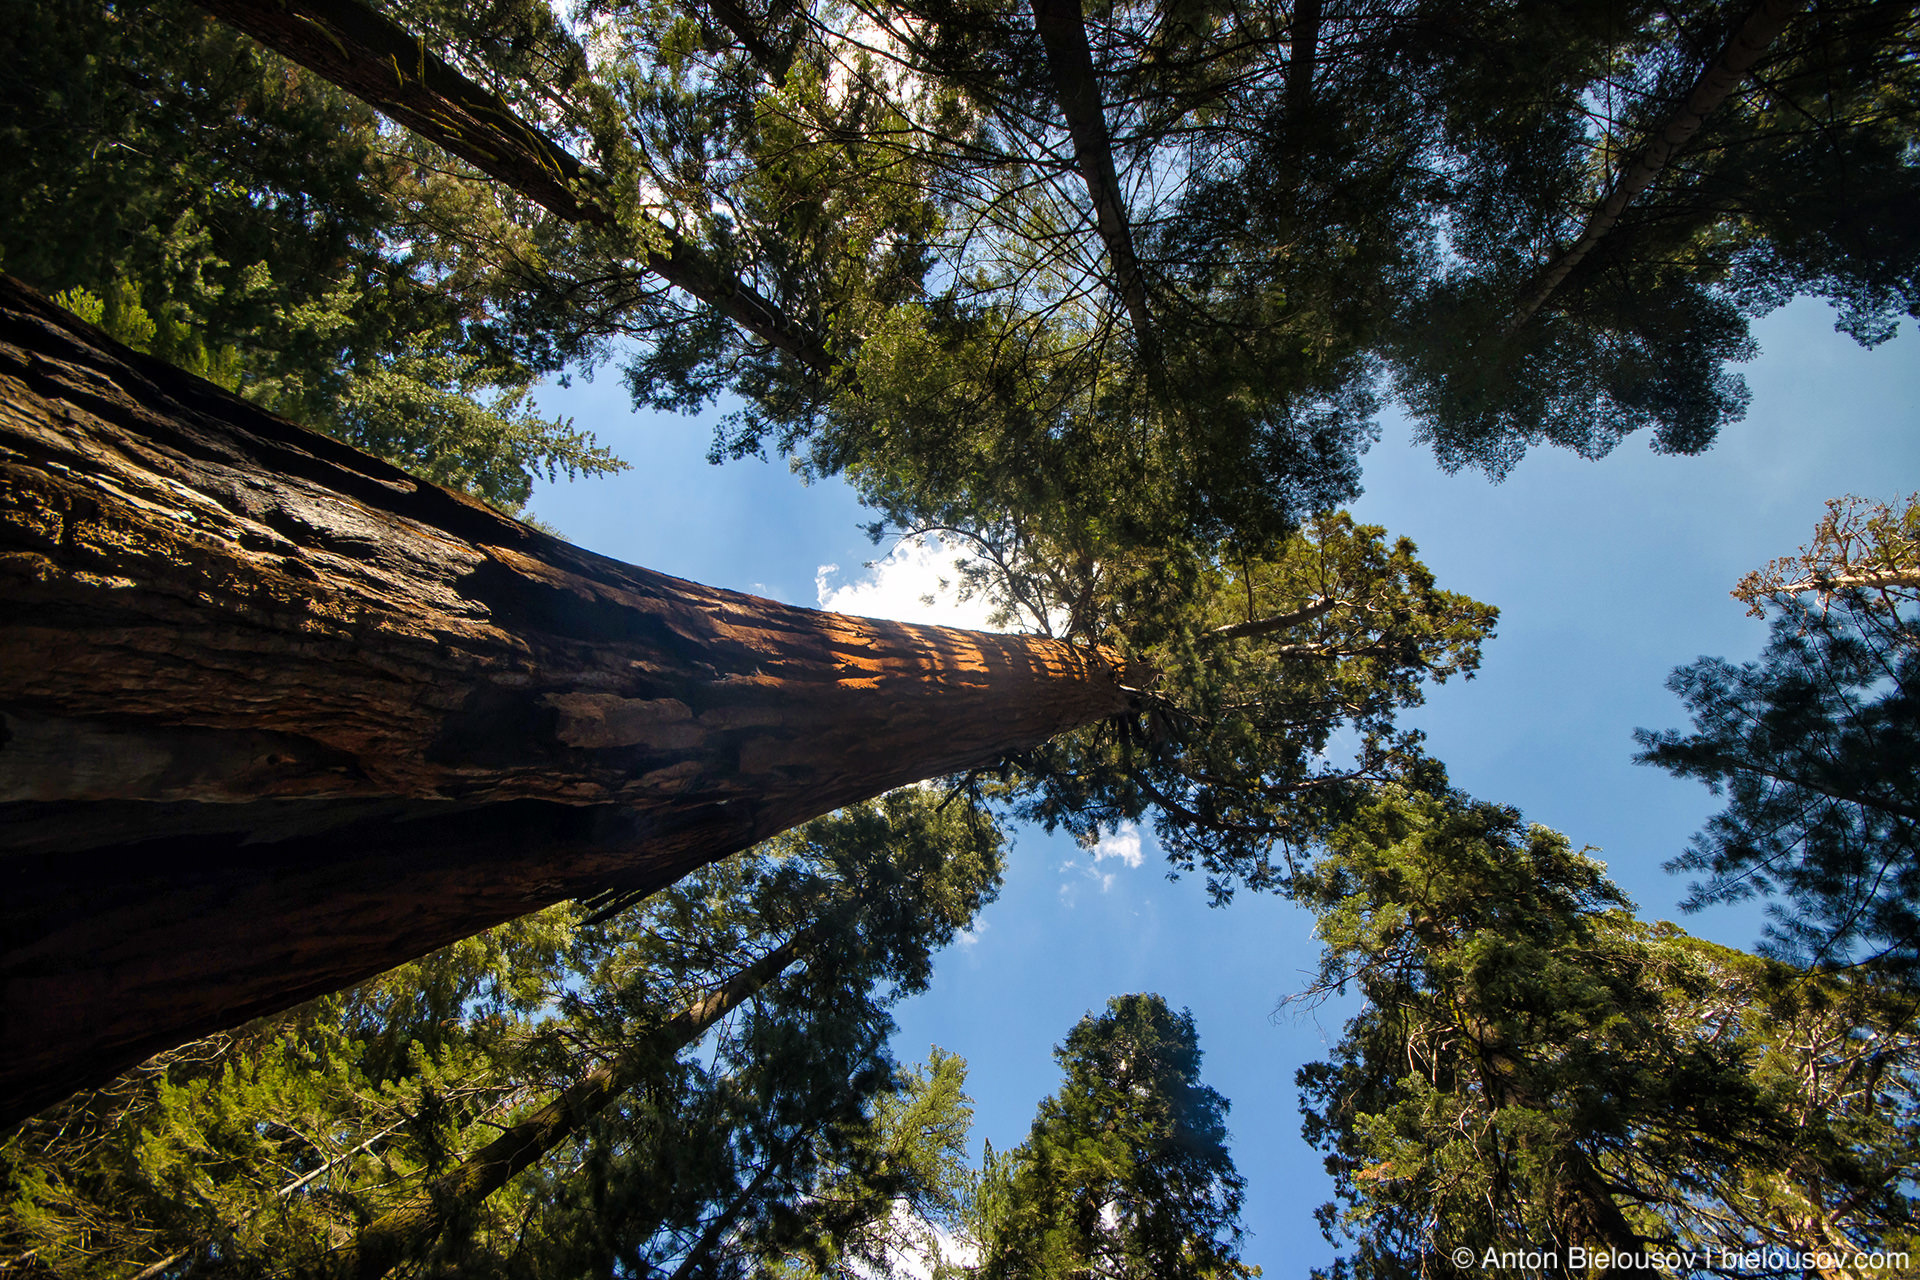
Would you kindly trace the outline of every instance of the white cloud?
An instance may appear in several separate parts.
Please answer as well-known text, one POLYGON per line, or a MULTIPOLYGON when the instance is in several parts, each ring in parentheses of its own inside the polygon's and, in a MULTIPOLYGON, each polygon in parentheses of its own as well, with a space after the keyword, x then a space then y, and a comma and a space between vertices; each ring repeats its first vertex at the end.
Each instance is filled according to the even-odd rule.
POLYGON ((1101 864, 1110 859, 1117 860, 1128 868, 1138 868, 1144 860, 1141 836, 1137 826, 1129 822, 1123 822, 1085 846, 1092 858, 1084 863, 1073 857, 1061 862, 1059 870, 1064 878, 1059 890, 1061 902, 1068 907, 1076 905, 1081 888, 1088 882, 1097 885, 1100 893, 1109 893, 1116 882, 1118 871, 1101 871, 1101 864))
POLYGON ((906 540, 884 559, 869 564, 860 578, 835 584, 840 572, 838 565, 820 565, 816 574, 816 588, 820 607, 836 612, 908 622, 988 630, 991 605, 978 597, 962 602, 958 597, 959 576, 954 566, 955 556, 935 538, 906 540))
POLYGON ((895 1221, 902 1224, 901 1235, 916 1243, 903 1251, 896 1252, 893 1260, 900 1274, 915 1280, 927 1280, 943 1262, 949 1267, 957 1265, 964 1271, 977 1268, 980 1261, 978 1246, 938 1224, 921 1221, 912 1215, 901 1202, 895 1201, 895 1221))
POLYGON ((1137 868, 1142 864, 1143 856, 1140 833, 1136 825, 1130 822, 1123 822, 1113 830, 1103 833, 1093 846, 1092 850, 1096 863, 1109 858, 1118 858, 1129 868, 1137 868))
POLYGON ((979 941, 982 935, 990 928, 990 924, 983 920, 977 920, 972 926, 957 935, 956 940, 963 951, 970 951, 979 941))

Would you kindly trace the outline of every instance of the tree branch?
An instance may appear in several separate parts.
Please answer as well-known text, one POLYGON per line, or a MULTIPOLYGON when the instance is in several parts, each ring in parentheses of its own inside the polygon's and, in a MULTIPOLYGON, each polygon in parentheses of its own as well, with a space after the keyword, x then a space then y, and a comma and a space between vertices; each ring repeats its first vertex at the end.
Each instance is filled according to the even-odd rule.
POLYGON ((329 1259, 328 1269, 333 1275, 375 1280, 403 1260, 414 1247, 434 1236, 456 1212, 476 1205, 574 1133, 663 1062, 703 1035, 711 1026, 766 985, 820 941, 826 929, 817 923, 733 976, 727 982, 680 1012, 645 1040, 585 1076, 404 1203, 362 1229, 350 1246, 329 1259))
MULTIPOLYGON (((620 230, 619 202, 607 179, 518 116, 501 98, 461 74, 400 25, 356 0, 195 0, 205 11, 362 100, 417 135, 440 146, 565 220, 620 230)), ((674 230, 649 217, 638 237, 666 247, 635 246, 647 269, 720 312, 743 329, 823 375, 837 367, 820 340, 674 230)))
POLYGON ((783 85, 791 66, 795 50, 790 43, 785 49, 775 47, 755 24, 745 9, 734 0, 707 0, 707 9, 747 51, 754 61, 775 85, 783 85))
POLYGON ((1783 30, 1794 13, 1805 6, 1806 0, 1761 0, 1696 81, 1683 104, 1642 149, 1632 164, 1618 175, 1606 199, 1591 214, 1579 238, 1538 276, 1534 285, 1523 296, 1505 330, 1508 338, 1524 326, 1574 269, 1612 229, 1630 202, 1653 182, 1677 150, 1684 146, 1783 30))
MULTIPOLYGON (((1202 645, 1269 634, 1303 624, 1328 612, 1342 602, 1335 598, 1325 597, 1289 613, 1215 628, 1199 637, 1202 645)), ((1296 648, 1318 648, 1318 646, 1292 646, 1296 648)))
POLYGON ((1114 282, 1143 349, 1152 363, 1158 363, 1144 278, 1138 262, 1112 155, 1112 149, 1079 0, 1031 0, 1031 7, 1081 173, 1095 212, 1096 225, 1114 271, 1114 282))

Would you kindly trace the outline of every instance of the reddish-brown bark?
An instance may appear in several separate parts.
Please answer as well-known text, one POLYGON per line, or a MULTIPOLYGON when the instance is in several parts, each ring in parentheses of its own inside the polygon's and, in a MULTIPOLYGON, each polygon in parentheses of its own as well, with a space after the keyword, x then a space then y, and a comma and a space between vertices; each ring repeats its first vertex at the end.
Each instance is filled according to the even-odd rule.
POLYGON ((808 818, 913 780, 985 764, 1123 708, 1129 697, 1114 655, 1057 642, 836 616, 685 582, 576 549, 119 346, 13 281, 0 278, 0 860, 0 1122, 10 1121, 172 1044, 337 988, 531 909, 608 888, 643 892, 808 818))

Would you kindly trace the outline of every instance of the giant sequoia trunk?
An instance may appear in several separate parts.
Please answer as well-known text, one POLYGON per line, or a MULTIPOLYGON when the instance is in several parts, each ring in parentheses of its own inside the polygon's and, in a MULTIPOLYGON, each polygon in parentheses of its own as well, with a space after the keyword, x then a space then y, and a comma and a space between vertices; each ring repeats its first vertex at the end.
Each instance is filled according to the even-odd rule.
POLYGON ((981 765, 1123 708, 1128 696, 1113 655, 1051 641, 848 618, 687 583, 576 549, 119 346, 9 279, 0 278, 0 908, 0 1124, 183 1040, 351 983, 475 931, 563 899, 607 889, 646 891, 808 818, 920 778, 981 765))

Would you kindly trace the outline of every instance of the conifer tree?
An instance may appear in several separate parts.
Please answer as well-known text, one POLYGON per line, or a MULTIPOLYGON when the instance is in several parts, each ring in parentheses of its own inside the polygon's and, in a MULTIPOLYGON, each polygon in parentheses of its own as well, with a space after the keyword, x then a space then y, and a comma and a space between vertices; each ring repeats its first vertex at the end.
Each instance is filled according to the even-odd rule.
POLYGON ((820 811, 932 773, 989 769, 1078 724, 1114 722, 1008 777, 1032 814, 1082 831, 1159 806, 1185 841, 1176 852, 1219 882, 1281 883, 1273 846, 1307 839, 1359 781, 1417 750, 1393 719, 1433 679, 1472 670, 1493 611, 1436 587, 1409 545, 1337 516, 1222 565, 1191 544, 1166 557, 1053 559, 1074 547, 1038 517, 1007 560, 1008 580, 1044 626, 1059 601, 1073 635, 1105 646, 837 618, 687 584, 591 556, 258 410, 108 339, 15 286, 1 284, 5 389, 22 446, 7 462, 13 610, 0 632, 10 748, 1 764, 20 806, 0 836, 27 856, 0 915, 10 1057, 0 1063, 15 1115, 169 1044, 358 979, 429 945, 572 895, 650 889, 820 811), (1313 759, 1341 726, 1360 730, 1363 757, 1347 769, 1313 759), (130 869, 103 886, 78 853, 109 850, 130 869), (1165 664, 1167 693, 1147 698, 1144 662, 1165 664), (268 857, 286 873, 254 874, 268 857))
POLYGON ((1242 1183, 1226 1147, 1226 1099, 1200 1082, 1200 1052, 1191 1015, 1172 1012, 1157 994, 1113 997, 1104 1014, 1084 1017, 1055 1053, 1066 1075, 1061 1091, 1043 1101, 1027 1141, 1000 1157, 989 1156, 974 1210, 982 1277, 1051 1280, 1088 1275, 1160 1280, 1210 1280, 1259 1274, 1238 1260, 1242 1183))
POLYGON ((1407 400, 1447 463, 1503 471, 1541 439, 1597 455, 1644 428, 1665 451, 1697 452, 1744 409, 1745 390, 1726 366, 1750 354, 1747 320, 1799 291, 1835 299, 1850 332, 1877 342, 1916 300, 1910 46, 1915 6, 1853 4, 1478 6, 1241 6, 1226 10, 987 8, 938 2, 784 10, 760 23, 741 8, 586 6, 599 72, 527 5, 476 18, 418 6, 391 35, 397 49, 417 37, 452 60, 433 77, 387 89, 369 69, 390 62, 356 2, 302 0, 305 27, 248 0, 209 0, 217 11, 347 84, 559 216, 625 228, 600 247, 617 260, 564 269, 612 332, 630 312, 646 346, 627 369, 639 401, 690 407, 731 386, 747 401, 717 450, 778 449, 876 490, 909 491, 920 519, 955 505, 997 511, 1048 505, 1113 539, 1128 535, 1104 498, 1121 482, 1165 498, 1157 517, 1201 538, 1269 536, 1351 496, 1372 413, 1385 384, 1407 400), (569 70, 548 93, 523 82, 526 47, 552 48, 569 70), (676 326, 632 282, 652 272, 690 299, 676 326), (578 169, 571 145, 595 165, 588 206, 543 173, 578 169), (450 131, 411 94, 496 122, 450 131), (495 140, 471 152, 473 127, 495 140))
POLYGON ((1920 498, 1895 507, 1846 498, 1831 503, 1810 547, 1744 578, 1734 592, 1759 616, 1771 616, 1771 639, 1760 660, 1739 665, 1708 657, 1676 670, 1668 682, 1694 718, 1692 733, 1639 731, 1640 761, 1703 781, 1730 800, 1671 867, 1707 874, 1693 889, 1690 905, 1777 895, 1770 937, 1787 957, 1825 968, 1872 960, 1920 976, 1920 606, 1920 498))
POLYGON ((1482 1274, 1488 1250, 1552 1253, 1551 1276, 1644 1266, 1648 1250, 1737 1253, 1756 1244, 1797 1250, 1903 1248, 1915 1239, 1913 1106, 1920 1037, 1914 1001, 1871 970, 1830 979, 1638 922, 1600 864, 1545 827, 1525 827, 1513 811, 1455 796, 1386 788, 1300 883, 1326 945, 1317 992, 1356 986, 1367 1001, 1328 1060, 1299 1072, 1306 1136, 1327 1155, 1341 1202, 1320 1211, 1328 1237, 1353 1246, 1331 1274, 1359 1278, 1482 1274))
POLYGON ((10 164, 0 215, 0 256, 7 270, 128 343, 423 476, 517 512, 537 475, 608 473, 622 465, 587 433, 530 405, 531 383, 565 357, 565 331, 513 307, 530 259, 565 252, 447 176, 406 134, 384 133, 364 104, 185 5, 162 0, 149 5, 23 3, 0 36, 0 113, 10 164))
POLYGON ((898 1199, 939 1208, 953 1193, 953 1144, 965 1136, 962 1066, 937 1056, 928 1073, 897 1077, 886 1048, 889 1002, 925 986, 932 956, 998 887, 998 832, 969 806, 917 789, 828 817, 598 922, 578 908, 558 909, 458 947, 281 1020, 150 1063, 134 1076, 31 1122, 3 1148, 8 1190, 0 1256, 27 1275, 116 1276, 151 1265, 173 1276, 250 1274, 383 1275, 395 1266, 479 1275, 567 1275, 613 1267, 718 1276, 884 1237, 898 1199))

